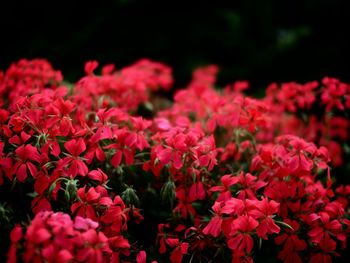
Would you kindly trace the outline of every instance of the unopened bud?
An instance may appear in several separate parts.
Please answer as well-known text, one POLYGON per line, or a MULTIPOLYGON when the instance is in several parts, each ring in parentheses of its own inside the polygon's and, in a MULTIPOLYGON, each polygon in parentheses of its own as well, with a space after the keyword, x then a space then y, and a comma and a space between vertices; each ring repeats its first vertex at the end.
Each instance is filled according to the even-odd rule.
POLYGON ((70 201, 75 199, 77 194, 78 186, 77 188, 78 180, 69 180, 67 181, 66 182, 65 197, 67 201, 70 201))
POLYGON ((162 201, 168 203, 172 206, 173 206, 173 202, 175 201, 176 197, 175 187, 175 183, 173 181, 169 180, 164 184, 164 185, 162 188, 160 193, 162 201))
POLYGON ((122 198, 126 205, 132 205, 139 206, 139 199, 137 195, 135 190, 131 187, 128 187, 122 194, 122 198))

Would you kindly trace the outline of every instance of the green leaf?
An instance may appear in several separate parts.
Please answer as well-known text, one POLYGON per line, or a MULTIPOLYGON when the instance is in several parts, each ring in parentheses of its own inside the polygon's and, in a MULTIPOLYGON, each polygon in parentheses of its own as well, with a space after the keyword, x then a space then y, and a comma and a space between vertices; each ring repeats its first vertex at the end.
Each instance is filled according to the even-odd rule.
POLYGON ((290 229, 290 230, 294 230, 293 227, 286 223, 282 221, 274 220, 274 222, 283 226, 290 229))

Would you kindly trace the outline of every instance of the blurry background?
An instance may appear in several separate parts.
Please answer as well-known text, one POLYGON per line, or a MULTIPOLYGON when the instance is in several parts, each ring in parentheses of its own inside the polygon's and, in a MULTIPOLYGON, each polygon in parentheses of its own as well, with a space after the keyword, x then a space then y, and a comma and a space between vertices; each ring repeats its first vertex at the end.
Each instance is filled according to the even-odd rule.
POLYGON ((23 58, 45 57, 57 68, 61 69, 65 77, 71 81, 76 81, 83 75, 83 65, 87 60, 96 59, 103 63, 115 63, 118 68, 129 64, 140 58, 145 57, 164 62, 173 67, 177 87, 182 87, 189 81, 192 69, 197 66, 212 63, 218 64, 222 70, 219 76, 219 83, 223 84, 240 79, 248 79, 256 89, 264 87, 273 81, 306 81, 321 78, 326 75, 337 77, 350 83, 350 38, 348 38, 350 1, 330 0, 273 0, 255 1, 251 0, 223 2, 217 1, 172 1, 108 0, 91 3, 84 1, 28 1, 24 2, 13 0, 0 7, 1 42, 0 55, 0 69, 6 69, 11 62, 23 58))

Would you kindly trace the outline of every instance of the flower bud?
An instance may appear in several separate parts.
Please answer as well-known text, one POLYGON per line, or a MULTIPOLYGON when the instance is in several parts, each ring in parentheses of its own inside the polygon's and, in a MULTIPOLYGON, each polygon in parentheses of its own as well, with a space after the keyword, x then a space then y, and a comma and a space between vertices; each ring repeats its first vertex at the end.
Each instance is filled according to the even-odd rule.
POLYGON ((70 201, 75 200, 77 193, 78 187, 77 189, 78 180, 67 180, 66 182, 65 197, 67 201, 70 201))
POLYGON ((127 187, 127 188, 122 194, 122 198, 124 202, 128 205, 132 205, 139 206, 139 199, 137 195, 135 190, 131 187, 127 187))
POLYGON ((175 184, 172 180, 168 180, 164 185, 162 188, 160 193, 162 201, 168 203, 172 206, 173 206, 173 203, 176 198, 175 185, 175 184))

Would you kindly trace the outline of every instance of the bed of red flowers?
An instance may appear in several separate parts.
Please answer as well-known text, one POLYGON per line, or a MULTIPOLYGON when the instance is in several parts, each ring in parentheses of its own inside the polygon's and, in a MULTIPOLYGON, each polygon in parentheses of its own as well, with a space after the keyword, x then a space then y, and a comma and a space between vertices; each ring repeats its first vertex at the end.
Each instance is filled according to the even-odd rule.
POLYGON ((61 73, 43 59, 27 60, 23 59, 11 65, 6 71, 0 72, 0 248, 1 258, 10 262, 242 262, 328 262, 345 260, 349 255, 346 242, 350 233, 349 200, 350 194, 349 165, 346 161, 350 153, 349 134, 350 85, 329 77, 303 84, 296 83, 270 84, 263 98, 253 98, 243 94, 250 85, 242 80, 218 89, 215 85, 218 68, 213 65, 197 69, 187 87, 176 91, 172 103, 166 97, 173 84, 172 69, 163 64, 145 59, 118 70, 112 65, 99 66, 95 60, 85 64, 85 75, 73 85, 64 81, 61 73))

